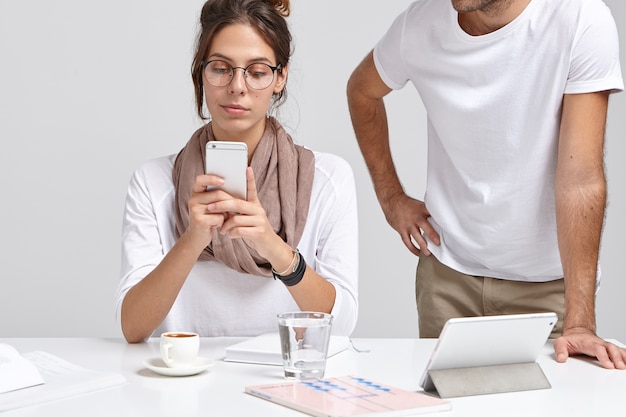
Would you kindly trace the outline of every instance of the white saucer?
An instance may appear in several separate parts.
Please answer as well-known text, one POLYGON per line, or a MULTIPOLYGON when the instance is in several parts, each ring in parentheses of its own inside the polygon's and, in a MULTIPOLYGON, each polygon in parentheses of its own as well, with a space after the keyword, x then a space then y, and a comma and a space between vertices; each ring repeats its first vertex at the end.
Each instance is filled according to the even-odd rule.
POLYGON ((178 367, 174 368, 166 366, 162 359, 157 357, 158 358, 152 358, 144 361, 144 365, 151 370, 159 374, 167 376, 188 376, 197 374, 205 370, 214 365, 214 361, 210 359, 202 357, 198 357, 195 362, 195 363, 187 367, 178 367))

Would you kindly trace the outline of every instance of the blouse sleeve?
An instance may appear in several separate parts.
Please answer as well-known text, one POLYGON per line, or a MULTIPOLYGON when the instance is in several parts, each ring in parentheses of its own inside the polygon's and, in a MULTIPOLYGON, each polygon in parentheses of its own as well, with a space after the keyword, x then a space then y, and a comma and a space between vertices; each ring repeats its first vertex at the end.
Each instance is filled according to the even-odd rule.
POLYGON ((358 224, 356 191, 352 169, 346 161, 334 155, 316 153, 316 175, 322 184, 315 201, 312 205, 309 215, 319 227, 314 265, 316 272, 333 284, 337 293, 332 313, 334 317, 333 334, 348 335, 353 331, 357 321, 358 309, 358 224))
POLYGON ((163 224, 171 222, 170 216, 160 216, 159 213, 164 210, 161 206, 168 204, 172 188, 170 158, 165 157, 145 163, 134 172, 129 182, 123 215, 122 226, 121 251, 121 277, 115 294, 114 305, 117 323, 121 323, 121 308, 123 300, 127 292, 147 275, 161 262, 168 250, 167 246, 171 244, 173 237, 169 236, 171 228, 169 224, 163 224))

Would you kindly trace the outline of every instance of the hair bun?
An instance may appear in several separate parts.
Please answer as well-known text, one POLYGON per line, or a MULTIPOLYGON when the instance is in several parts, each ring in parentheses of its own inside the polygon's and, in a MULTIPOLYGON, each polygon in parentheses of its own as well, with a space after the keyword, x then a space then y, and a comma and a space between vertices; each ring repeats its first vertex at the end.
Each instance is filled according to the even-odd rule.
POLYGON ((281 16, 285 17, 289 16, 290 12, 290 1, 288 0, 269 0, 267 1, 281 16))

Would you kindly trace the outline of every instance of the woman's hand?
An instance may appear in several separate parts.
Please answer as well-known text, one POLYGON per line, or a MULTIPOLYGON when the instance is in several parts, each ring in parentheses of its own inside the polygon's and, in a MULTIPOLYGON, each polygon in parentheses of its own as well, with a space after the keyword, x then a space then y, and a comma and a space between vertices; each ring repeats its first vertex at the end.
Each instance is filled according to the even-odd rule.
POLYGON ((224 212, 212 212, 207 209, 208 205, 225 200, 233 200, 234 198, 227 193, 217 188, 213 190, 207 191, 207 186, 218 187, 223 185, 224 181, 221 177, 214 175, 207 174, 197 176, 188 202, 189 216, 189 224, 185 234, 187 238, 196 243, 203 248, 209 245, 211 241, 213 229, 221 227, 224 223, 226 216, 224 212))
MULTIPOLYGON (((248 167, 246 172, 247 184, 247 200, 235 199, 223 199, 208 204, 207 209, 209 213, 223 215, 224 221, 219 231, 231 238, 241 238, 261 256, 269 262, 275 271, 283 271, 290 267, 294 259, 294 250, 274 231, 258 198, 255 179, 252 168, 248 167)), ((312 311, 331 312, 335 303, 336 291, 334 286, 311 268, 306 267, 304 276, 298 284, 286 287, 301 310, 312 311)))
POLYGON ((258 198, 254 174, 251 167, 248 167, 246 172, 247 186, 247 200, 235 199, 235 198, 215 200, 206 207, 208 213, 223 216, 224 221, 221 225, 220 233, 227 235, 231 238, 242 238, 264 258, 271 259, 273 254, 285 243, 274 231, 258 198))

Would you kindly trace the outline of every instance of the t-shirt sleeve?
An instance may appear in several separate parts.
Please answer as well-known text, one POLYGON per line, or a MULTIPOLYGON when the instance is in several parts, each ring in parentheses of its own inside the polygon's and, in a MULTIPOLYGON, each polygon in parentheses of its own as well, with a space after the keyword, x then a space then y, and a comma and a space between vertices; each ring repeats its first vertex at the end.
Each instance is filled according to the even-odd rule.
POLYGON ((615 22, 609 9, 602 1, 589 1, 582 10, 572 50, 570 70, 564 94, 577 94, 608 90, 616 92, 624 89, 619 56, 619 41, 615 22))
POLYGON ((405 67, 403 60, 402 47, 404 36, 404 29, 406 22, 407 10, 396 18, 387 32, 375 46, 373 54, 375 65, 380 77, 387 86, 392 89, 399 89, 403 87, 409 79, 405 67))

